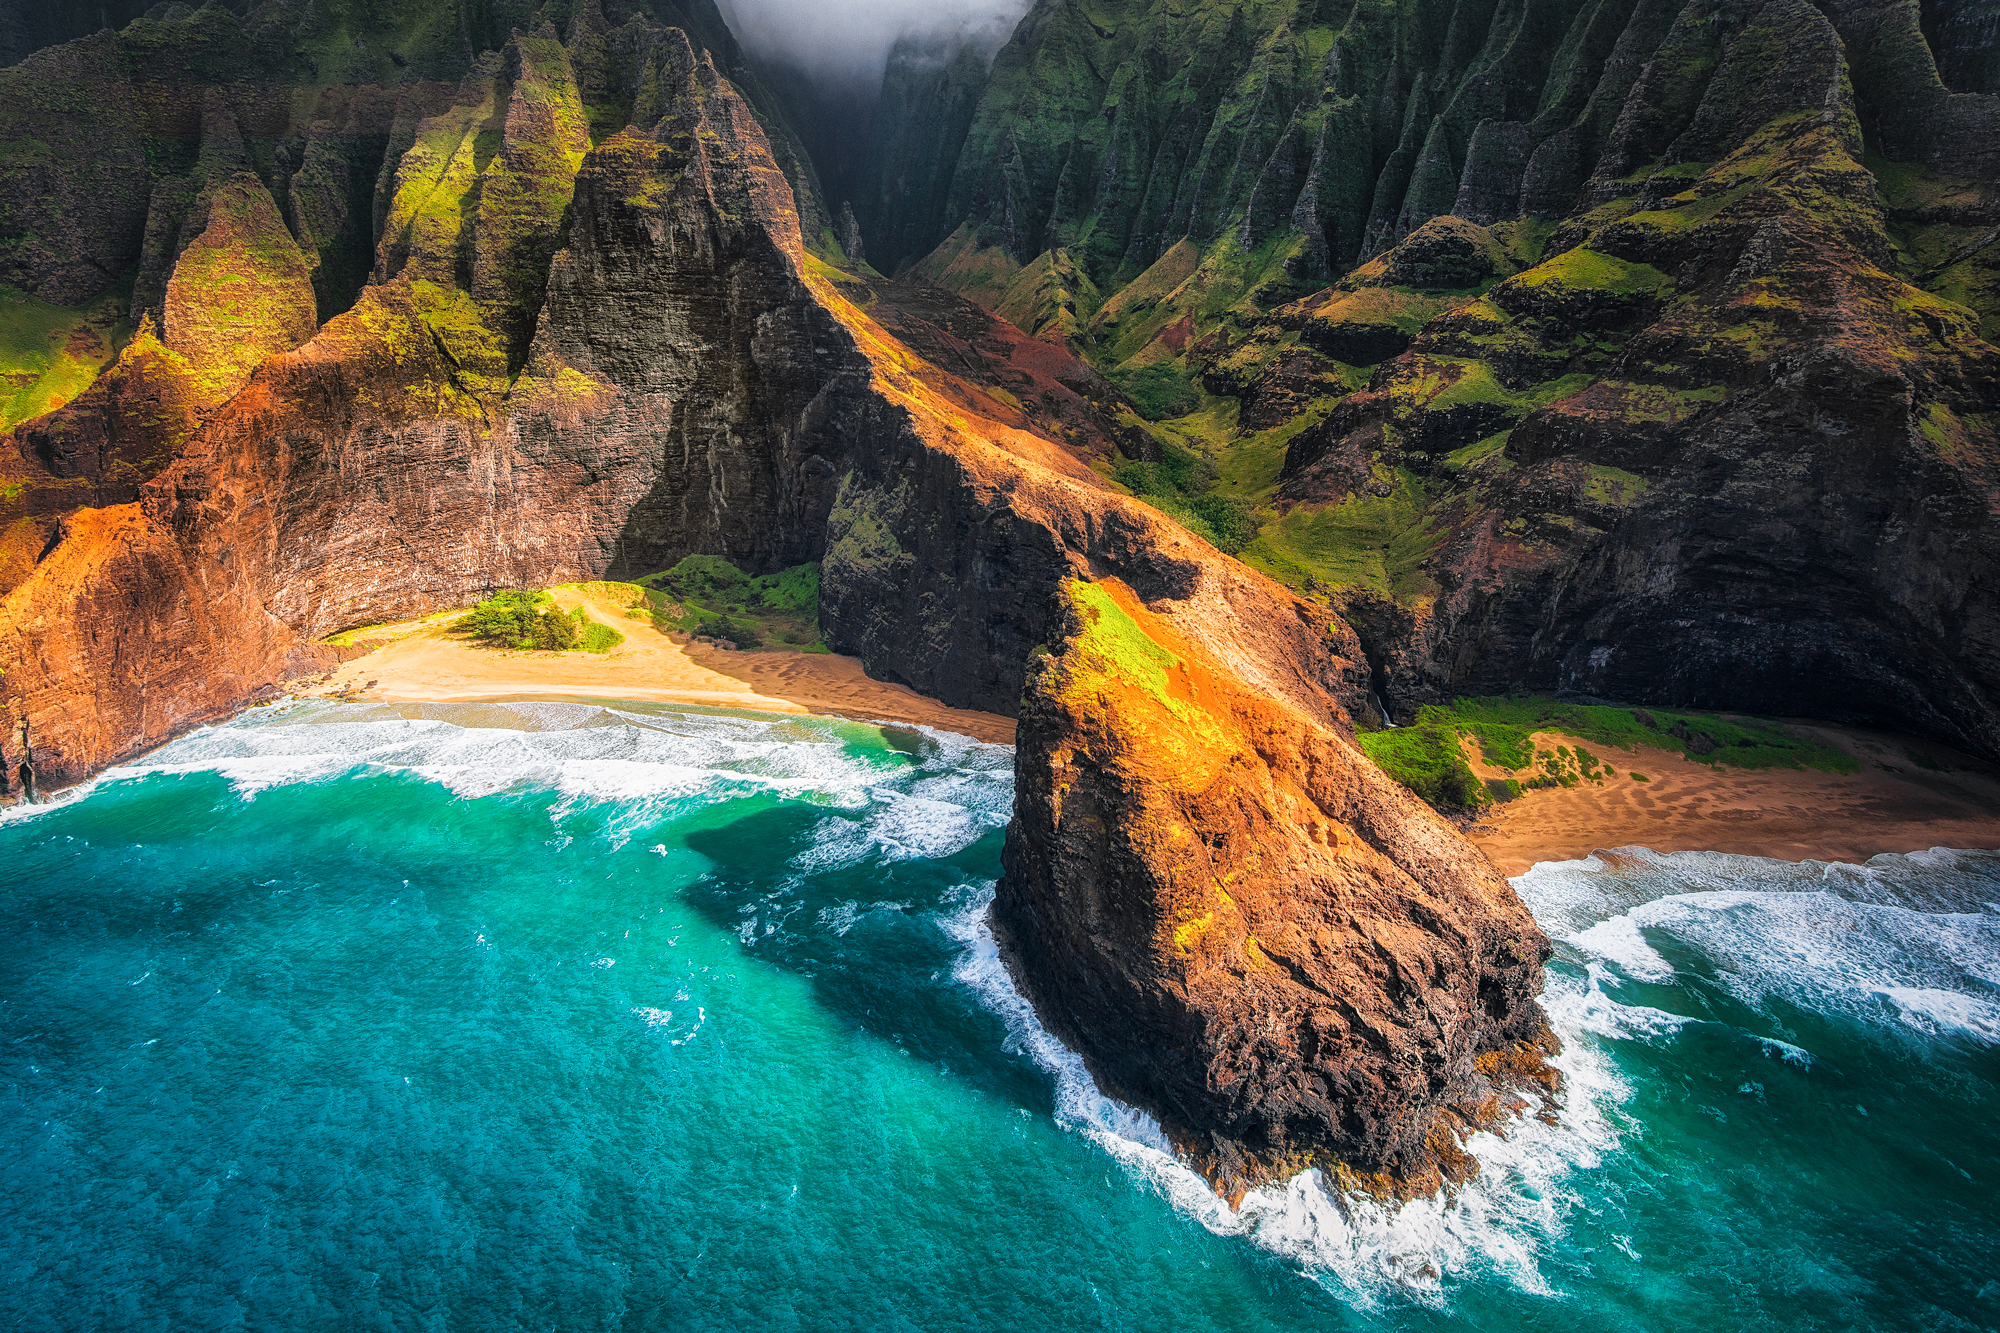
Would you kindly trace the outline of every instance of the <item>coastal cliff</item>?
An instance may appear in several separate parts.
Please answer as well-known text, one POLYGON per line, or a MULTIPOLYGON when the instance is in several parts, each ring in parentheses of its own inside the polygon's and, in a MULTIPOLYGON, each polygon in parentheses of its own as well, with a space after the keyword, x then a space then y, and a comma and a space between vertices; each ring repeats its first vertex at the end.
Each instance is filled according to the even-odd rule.
POLYGON ((1021 722, 1016 806, 993 916, 1007 956, 1031 997, 1108 1092, 1154 1111, 1178 1149, 1228 1195, 1315 1165, 1338 1181, 1384 1195, 1428 1193, 1477 1169, 1455 1136, 1493 1126, 1559 1085, 1542 1060, 1555 1046, 1535 999, 1550 946, 1504 878, 1423 803, 1378 772, 1342 734, 1342 719, 1284 692, 1246 689, 1234 657, 1204 638, 1212 619, 1151 609, 1122 581, 1066 583, 1050 651, 1036 656, 1021 722))
POLYGON ((1373 683, 1397 718, 1461 694, 1561 692, 1686 707, 1754 709, 1908 730, 1990 757, 2000 753, 1994 583, 2000 281, 2000 119, 1986 30, 1915 0, 1734 0, 1726 5, 1579 0, 1484 8, 1416 0, 1358 8, 1035 4, 989 68, 894 58, 876 116, 902 128, 874 139, 853 206, 872 261, 947 287, 1075 350, 1152 418, 1163 457, 1119 478, 1259 569, 1341 613, 1360 634, 1373 683))
MULTIPOLYGON (((332 630, 460 604, 495 588, 644 572, 701 550, 759 569, 822 562, 821 629, 829 645, 947 702, 1022 715, 1021 789, 1000 913, 1018 970, 1059 1027, 1081 956, 1061 919, 1023 929, 1074 877, 1079 818, 1046 802, 1078 754, 1117 750, 1155 773, 1178 769, 1184 743, 1158 718, 1068 714, 1023 685, 1048 654, 1078 662, 1077 589, 1098 589, 1208 675, 1204 705, 1240 734, 1201 737, 1254 799, 1313 790, 1319 813, 1277 842, 1278 813, 1216 842, 1208 863, 1223 884, 1264 883, 1256 936, 1307 969, 1276 990, 1213 935, 1194 1001, 1153 1021, 1182 1051, 1151 1081, 1111 1058, 1107 1029, 1091 1019, 1076 1038, 1110 1083, 1161 1114, 1221 1188, 1234 1192, 1312 1160, 1419 1190, 1465 1170, 1437 1117, 1500 1106, 1477 1062, 1544 1037, 1533 1001, 1544 946, 1509 891, 1439 817, 1400 794, 1342 739, 1367 687, 1358 642, 1340 619, 1223 554, 1104 476, 1104 461, 1154 449, 1117 392, 1069 352, 998 334, 977 316, 828 267, 807 250, 795 193, 752 106, 679 29, 655 31, 624 78, 630 122, 614 126, 594 102, 586 45, 546 27, 517 33, 399 131, 409 142, 386 182, 371 280, 320 324, 309 301, 312 269, 255 172, 239 171, 223 117, 202 121, 218 163, 160 261, 162 333, 146 332, 57 419, 111 440, 73 469, 101 489, 109 472, 135 497, 55 513, 51 539, 0 600, 9 713, 30 719, 45 782, 71 781, 328 662, 332 630), (1358 932, 1432 978, 1426 1034, 1379 1060, 1383 1025, 1417 1021, 1407 1003, 1353 1006, 1380 971, 1343 980, 1354 903, 1389 914, 1358 932), (1206 1014, 1310 1032, 1310 1051, 1199 1040, 1206 1014), (1387 847, 1329 871, 1311 847, 1387 847), (961 362, 962 375, 912 351, 887 326, 961 362), (999 385, 1005 375, 1048 387, 1027 405, 999 385), (120 450, 153 460, 156 476, 115 472, 120 450), (140 393, 185 410, 118 415, 140 393), (269 340, 223 338, 240 325, 269 340)), ((1112 836, 1148 857, 1153 816, 1137 804, 1112 836)), ((20 452, 23 491, 49 492, 55 473, 30 446, 20 452)))

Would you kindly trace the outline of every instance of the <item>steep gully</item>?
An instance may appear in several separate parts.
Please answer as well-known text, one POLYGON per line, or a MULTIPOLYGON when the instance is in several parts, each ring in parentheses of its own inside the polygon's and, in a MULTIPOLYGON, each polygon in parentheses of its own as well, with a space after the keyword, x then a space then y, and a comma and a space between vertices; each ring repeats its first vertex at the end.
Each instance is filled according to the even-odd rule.
MULTIPOLYGON (((565 35, 530 22, 495 53, 412 48, 401 84, 330 86, 295 156, 270 148, 285 101, 211 75, 294 59, 218 7, 41 52, 9 77, 16 136, 68 144, 86 88, 102 140, 6 174, 9 280, 74 304, 136 254, 139 332, 87 393, 14 432, 0 545, 5 692, 57 782, 235 707, 323 660, 328 630, 453 603, 495 586, 646 571, 701 549, 758 569, 821 558, 828 641, 942 699, 1021 715, 1017 807, 994 917, 1024 987, 1107 1087, 1150 1109, 1225 1193, 1312 1162, 1381 1193, 1428 1189, 1469 1169, 1453 1132, 1494 1122, 1547 1088, 1534 992, 1547 945, 1490 867, 1341 738, 1373 675, 1401 702, 1459 690, 1570 687, 1637 698, 1869 713, 1992 751, 1994 359, 1973 311, 1895 277, 1910 229, 1990 228, 1994 108, 1978 48, 1926 51, 1914 3, 1446 7, 1415 0, 1256 32, 1277 10, 1131 14, 1040 4, 992 66, 892 76, 894 190, 841 224, 884 262, 940 246, 918 269, 1005 309, 1034 339, 943 293, 824 266, 826 219, 809 172, 715 70, 712 14, 672 28, 580 4, 565 35), (1309 512, 1403 472, 1452 480, 1429 513, 1431 594, 1412 603, 1357 587, 1322 588, 1371 642, 1372 671, 1347 625, 1192 538, 1085 466, 1157 447, 1065 340, 1122 336, 1112 317, 1211 280, 1214 254, 1283 241, 1286 304, 1175 315, 1156 340, 1262 422, 1294 414, 1357 365, 1373 374, 1287 447, 1279 502, 1309 512), (186 59, 179 82, 124 75, 138 52, 186 59), (1863 157, 1902 165, 1885 208, 1863 157), (1089 316, 1091 278, 1127 286, 1089 316), (1530 218, 1567 218, 1534 249, 1530 218), (182 145, 148 192, 161 143, 182 145)), ((1935 254, 1976 295, 1979 263, 1935 254)))
POLYGON ((1028 411, 911 351, 857 297, 938 353, 1010 337, 968 307, 931 307, 831 274, 804 250, 794 193, 746 101, 677 29, 659 30, 635 66, 632 126, 590 140, 572 51, 546 28, 517 35, 416 126, 396 175, 374 273, 352 306, 300 341, 312 271, 252 174, 222 155, 207 167, 153 326, 72 406, 16 434, 21 476, 87 493, 131 455, 172 457, 129 501, 61 511, 52 539, 0 604, 9 715, 31 721, 44 781, 69 782, 324 663, 331 630, 463 602, 491 588, 643 572, 697 549, 755 568, 822 560, 822 624, 830 645, 947 702, 1022 715, 1017 804, 995 916, 1023 984, 1109 1087, 1156 1111, 1181 1147, 1229 1194, 1312 1162, 1383 1193, 1428 1190, 1473 1168, 1453 1132, 1496 1122, 1548 1087, 1548 1033, 1533 1002, 1549 947, 1503 879, 1436 815, 1365 762, 1346 739, 1365 679, 1347 626, 1109 487, 1064 437, 1088 435, 1099 384, 1067 355, 1010 343, 1017 376, 1063 388, 1028 411), (193 276, 204 263, 225 269, 229 305, 205 320, 193 276), (499 275, 548 254, 538 309, 499 275), (245 338, 273 352, 244 367, 245 338))
POLYGON ((1274 515, 1244 558, 1330 600, 1357 630, 1391 708, 1501 691, 1570 692, 1638 702, 1819 716, 1932 735, 1977 754, 2000 755, 2000 614, 1996 614, 2000 247, 1978 244, 2000 224, 2000 117, 1991 29, 1966 6, 1902 0, 1564 0, 1175 7, 1047 1, 1035 5, 988 71, 906 53, 892 64, 855 208, 870 258, 916 271, 1084 350, 1112 377, 1180 374, 1241 405, 1236 426, 1204 447, 1284 452, 1282 484, 1269 494, 1253 461, 1230 483, 1274 515), (1353 498, 1403 517, 1355 519, 1379 530, 1341 542, 1339 506, 1353 498))

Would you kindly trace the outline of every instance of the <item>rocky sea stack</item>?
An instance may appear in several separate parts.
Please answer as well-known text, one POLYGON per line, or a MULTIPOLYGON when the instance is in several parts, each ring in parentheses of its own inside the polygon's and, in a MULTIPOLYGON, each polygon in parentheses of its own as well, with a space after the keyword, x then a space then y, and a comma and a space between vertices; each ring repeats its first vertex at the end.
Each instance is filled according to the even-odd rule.
POLYGON ((1227 1194, 1313 1166, 1379 1194, 1428 1193, 1477 1169, 1454 1135, 1496 1124, 1525 1105, 1521 1090, 1555 1091, 1560 1078, 1542 1064, 1555 1043, 1535 1003, 1550 946, 1504 878, 1425 805, 1367 763, 1342 739, 1340 713, 1296 689, 1249 689, 1206 633, 1215 623, 1184 602, 1150 609, 1120 580, 1066 586, 1059 653, 1036 658, 1024 707, 1016 810, 994 915, 1010 961, 1040 1011, 1085 1058, 1102 1088, 1157 1112, 1174 1143, 1227 1194))
POLYGON ((1550 946, 1504 878, 1438 813, 1369 763, 1353 730, 1458 695, 1532 691, 1875 722, 2000 757, 2000 66, 1991 24, 1915 0, 1400 0, 1357 6, 1036 2, 994 57, 898 49, 860 136, 820 152, 845 122, 739 46, 710 0, 344 7, 234 0, 155 7, 113 32, 95 3, 0 27, 0 329, 0 698, 45 787, 71 782, 338 661, 338 631, 563 581, 641 577, 703 553, 757 575, 818 564, 818 632, 880 679, 1019 720, 1017 795, 993 919, 1019 983, 1106 1088, 1152 1114, 1227 1196, 1306 1168, 1387 1197, 1430 1192, 1477 1169, 1460 1144, 1557 1091, 1538 994, 1550 946))

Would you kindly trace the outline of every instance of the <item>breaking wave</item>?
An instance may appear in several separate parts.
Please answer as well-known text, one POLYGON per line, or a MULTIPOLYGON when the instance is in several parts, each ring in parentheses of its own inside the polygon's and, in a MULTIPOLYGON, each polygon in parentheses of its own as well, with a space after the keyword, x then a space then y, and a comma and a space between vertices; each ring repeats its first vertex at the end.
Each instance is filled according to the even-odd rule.
POLYGON ((1282 1185, 1251 1190, 1233 1210, 1196 1172, 1177 1160, 1156 1120, 1099 1092, 1082 1060, 1039 1024, 1001 958, 987 920, 993 893, 989 886, 939 923, 963 949, 953 973, 1004 1020, 1010 1048, 1026 1054, 1055 1081, 1057 1121, 1084 1135, 1212 1233, 1240 1237, 1289 1260, 1363 1305, 1393 1294, 1441 1304, 1450 1280, 1490 1272, 1529 1292, 1554 1294, 1538 1263, 1538 1251, 1562 1234, 1565 1215, 1581 1201, 1573 1185, 1574 1172, 1595 1168, 1618 1141, 1624 1085, 1604 1055, 1585 1041, 1560 1005, 1553 1012, 1567 1041, 1557 1063, 1569 1086, 1563 1109, 1553 1125, 1525 1118, 1503 1135, 1478 1133, 1465 1146, 1481 1161, 1481 1174, 1453 1196, 1389 1207, 1370 1199, 1339 1196, 1323 1186, 1318 1170, 1308 1170, 1282 1185))
MULTIPOLYGON (((1847 865, 1635 850, 1540 865, 1513 882, 1557 946, 1542 1002, 1560 1038, 1566 1089, 1553 1124, 1530 1118, 1467 1142, 1482 1171, 1451 1196, 1393 1207, 1328 1191, 1315 1171, 1251 1193, 1232 1209, 1176 1157, 1153 1119, 1100 1093, 1081 1060, 1040 1025, 1008 975, 989 928, 993 865, 952 871, 972 881, 926 899, 897 876, 955 857, 1004 826, 1012 807, 1012 750, 944 732, 820 718, 610 703, 308 704, 276 705, 183 737, 44 806, 0 812, 2 821, 34 820, 91 798, 206 775, 211 785, 179 788, 187 799, 210 802, 218 775, 240 810, 257 811, 264 792, 360 777, 427 784, 472 803, 532 794, 531 819, 548 821, 552 849, 576 839, 684 865, 690 844, 653 843, 661 831, 723 803, 758 797, 796 812, 795 829, 731 902, 733 942, 769 958, 797 945, 800 970, 887 965, 870 952, 920 915, 944 937, 939 983, 999 1020, 1001 1052, 1030 1061, 1052 1090, 1054 1118, 1199 1227, 1279 1257, 1355 1308, 1454 1307, 1459 1293, 1495 1288, 1566 1300, 1590 1277, 1576 1255, 1609 1252, 1634 1264, 1663 1235, 1621 1191, 1643 1193, 1635 1160, 1663 1130, 1660 1069, 1704 1043, 1738 1095, 1759 1105, 1786 1079, 1833 1081, 1860 1067, 1848 1029, 1911 1052, 2000 1049, 2000 852, 1935 850, 1847 865)), ((608 940, 585 957, 589 970, 631 990, 620 1019, 686 1056, 716 1059, 743 1027, 725 1000, 723 962, 693 963, 680 926, 667 917, 672 970, 643 962, 635 944, 608 940), (660 984, 626 982, 651 965, 660 984)), ((1693 1108, 1720 1125, 1730 1112, 1712 1099, 1693 1108)))
MULTIPOLYGON (((162 776, 217 774, 246 802, 273 788, 377 774, 400 775, 439 785, 466 799, 551 790, 561 796, 548 813, 555 824, 584 809, 612 812, 608 838, 613 849, 674 813, 759 792, 825 806, 847 817, 827 821, 819 868, 852 863, 874 853, 888 860, 948 856, 1004 823, 1011 805, 1011 748, 925 727, 898 724, 888 729, 900 737, 917 737, 922 762, 913 764, 875 726, 833 718, 620 703, 347 704, 312 701, 256 708, 225 724, 200 729, 62 794, 66 805, 115 784, 162 776)), ((59 808, 53 803, 11 811, 29 818, 59 808)))
MULTIPOLYGON (((1396 1207, 1327 1190, 1316 1170, 1248 1194, 1234 1210, 1175 1156, 1154 1119, 1099 1092, 1081 1059, 1040 1025, 1000 957, 988 923, 991 887, 939 922, 963 950, 953 974, 1004 1020, 1010 1048, 1024 1052, 1055 1081, 1057 1121, 1087 1138, 1214 1234, 1241 1237, 1298 1265, 1364 1307, 1392 1295, 1442 1306, 1455 1282, 1488 1274, 1537 1295, 1559 1295, 1541 1260, 1565 1238, 1572 1212, 1588 1207, 1588 1177, 1644 1126, 1625 1109, 1633 1091, 1611 1055, 1619 1043, 1670 1041, 1700 1018, 1658 1007, 1624 993, 1642 983, 1657 987, 1680 975, 1661 947, 1754 1007, 1781 996, 1799 1007, 1854 1014, 1928 1037, 1955 1035, 2000 1044, 2000 852, 1946 850, 1877 857, 1861 866, 1634 849, 1611 858, 1538 865, 1514 884, 1564 956, 1548 971, 1542 1003, 1565 1048, 1556 1063, 1567 1084, 1554 1125, 1524 1117, 1501 1134, 1478 1133, 1465 1146, 1481 1163, 1480 1175, 1457 1193, 1396 1207)), ((1746 1034, 1766 1058, 1802 1069, 1814 1063, 1811 1052, 1778 1036, 1746 1034)), ((1628 1236, 1614 1241, 1633 1257, 1628 1236)))

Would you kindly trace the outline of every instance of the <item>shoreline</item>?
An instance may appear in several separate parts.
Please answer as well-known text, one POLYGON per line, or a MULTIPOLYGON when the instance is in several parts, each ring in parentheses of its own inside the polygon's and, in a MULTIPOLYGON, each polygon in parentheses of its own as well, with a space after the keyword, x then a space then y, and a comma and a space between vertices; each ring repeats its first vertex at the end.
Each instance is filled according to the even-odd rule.
POLYGON ((995 744, 1014 744, 1015 720, 982 711, 952 708, 904 686, 869 678, 858 658, 782 650, 738 651, 679 641, 644 619, 627 618, 627 607, 575 587, 549 589, 562 612, 585 606, 592 618, 623 633, 626 642, 604 654, 498 649, 472 645, 446 633, 460 611, 354 632, 351 637, 371 649, 292 693, 297 697, 328 697, 369 702, 476 702, 532 696, 630 700, 783 713, 814 713, 868 721, 927 725, 995 744))
MULTIPOLYGON (((1856 772, 1740 768, 1696 763, 1674 750, 1597 751, 1615 773, 1604 781, 1530 791, 1482 810, 1461 830, 1504 875, 1517 876, 1540 863, 1580 859, 1596 852, 1640 846, 1661 853, 1696 851, 1861 864, 1874 855, 1932 848, 2000 849, 2000 768, 1927 741, 1817 722, 1789 721, 1787 725, 1825 741, 1856 760, 1856 772)), ((990 713, 948 707, 903 685, 873 679, 850 657, 779 650, 740 651, 680 641, 600 594, 575 586, 549 590, 564 612, 580 605, 627 638, 609 653, 516 651, 475 646, 446 634, 457 612, 355 632, 352 637, 370 649, 293 694, 378 702, 476 702, 525 697, 618 699, 783 713, 816 713, 868 721, 925 725, 998 744, 1014 743, 1015 720, 990 713)), ((1467 742, 1466 758, 1480 779, 1520 776, 1485 764, 1475 743, 1467 742)), ((1576 738, 1548 731, 1545 743, 1577 745, 1576 738)))
MULTIPOLYGON (((1785 725, 1836 746, 1859 763, 1854 773, 1788 769, 1745 769, 1697 763, 1677 752, 1645 747, 1628 751, 1594 747, 1600 761, 1616 768, 1605 782, 1529 791, 1514 800, 1485 808, 1464 832, 1506 876, 1519 876, 1537 864, 1586 858, 1594 852, 1643 847, 1659 853, 1707 851, 1797 862, 1807 860, 1861 864, 1876 855, 1948 847, 1960 850, 2000 850, 2000 769, 1930 741, 1813 721, 1785 720, 1785 725)), ((1483 763, 1476 742, 1463 744, 1474 773, 1482 779, 1519 776, 1483 763)), ((1537 734, 1551 744, 1578 745, 1576 738, 1554 731, 1537 734)))

